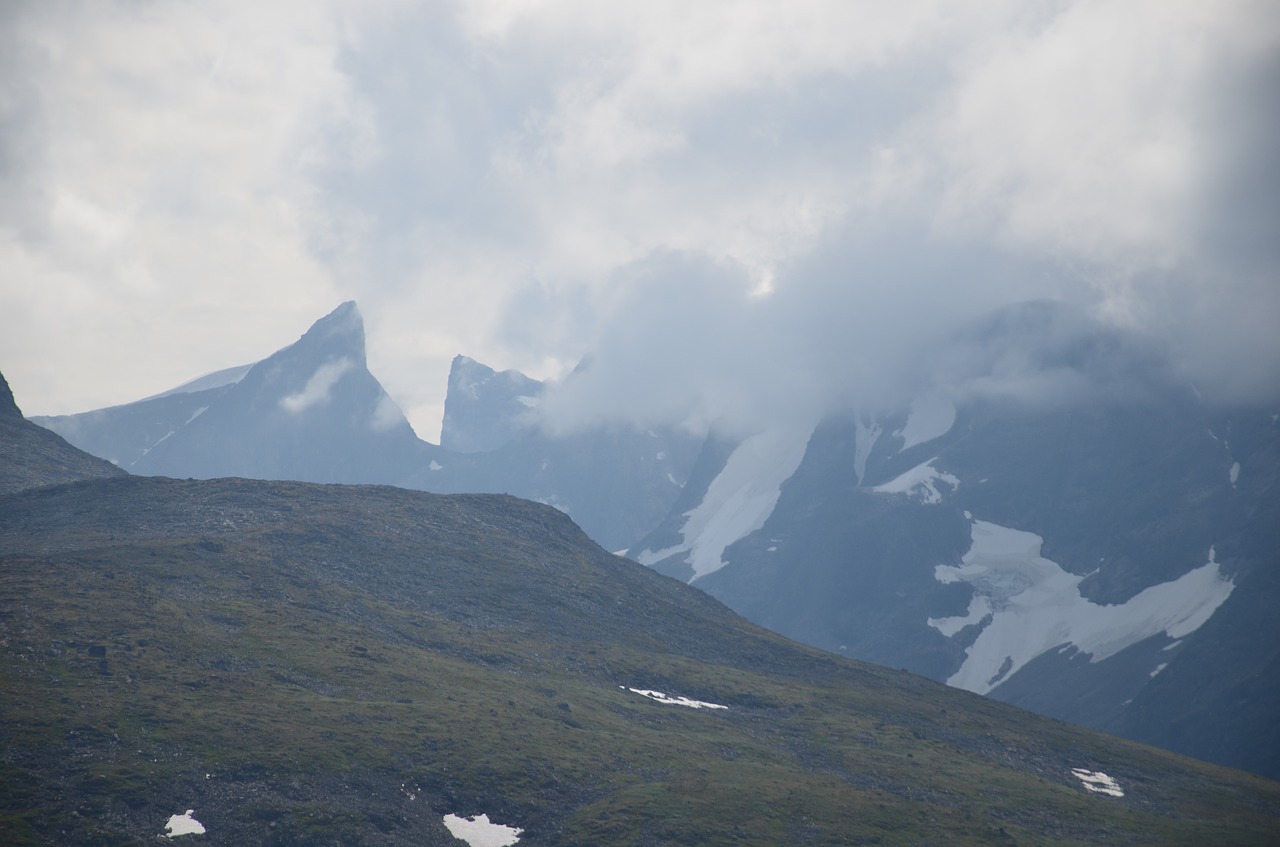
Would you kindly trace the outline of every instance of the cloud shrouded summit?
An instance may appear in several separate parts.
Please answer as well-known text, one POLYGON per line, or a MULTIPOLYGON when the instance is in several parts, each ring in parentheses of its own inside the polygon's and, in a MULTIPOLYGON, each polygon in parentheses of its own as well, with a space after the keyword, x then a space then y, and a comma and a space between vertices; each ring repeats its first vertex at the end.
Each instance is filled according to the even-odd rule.
POLYGON ((1280 18, 1267 2, 983 3, 737 2, 685 4, 321 2, 309 3, 7 4, 0 24, 0 358, 34 413, 71 412, 141 398, 185 379, 269 354, 283 327, 302 327, 341 299, 358 299, 370 325, 370 366, 424 435, 439 426, 449 366, 456 353, 541 378, 561 376, 587 352, 594 364, 558 412, 560 424, 603 416, 754 416, 763 408, 822 409, 830 391, 888 395, 910 382, 923 350, 983 309, 1048 297, 1142 331, 1177 353, 1183 371, 1228 400, 1276 396, 1280 370, 1276 118, 1269 105, 1280 65, 1280 18))

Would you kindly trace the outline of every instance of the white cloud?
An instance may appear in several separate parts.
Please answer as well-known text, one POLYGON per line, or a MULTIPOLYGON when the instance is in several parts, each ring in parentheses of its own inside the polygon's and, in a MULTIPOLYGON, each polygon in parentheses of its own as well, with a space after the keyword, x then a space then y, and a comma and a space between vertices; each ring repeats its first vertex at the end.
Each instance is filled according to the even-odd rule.
POLYGON ((1080 300, 1178 342, 1193 373, 1240 375, 1241 394, 1274 388, 1280 350, 1266 316, 1280 314, 1272 261, 1219 222, 1255 217, 1251 232, 1274 233, 1257 176, 1274 170, 1274 124, 1258 117, 1280 41, 1280 20, 1264 0, 1103 2, 878 3, 838 1, 611 4, 589 2, 177 3, 29 3, 6 6, 0 37, 0 364, 32 413, 76 411, 147 395, 218 367, 261 358, 343 299, 358 298, 369 325, 369 365, 428 438, 438 424, 449 362, 455 353, 552 377, 600 341, 610 342, 632 309, 652 321, 629 329, 638 369, 665 344, 662 324, 684 324, 687 393, 725 410, 762 404, 749 394, 838 357, 861 379, 877 380, 875 360, 903 353, 895 337, 936 331, 956 303, 977 307, 1043 294, 1080 300), (660 267, 673 254, 732 272, 699 294, 624 269, 660 267), (729 314, 726 344, 697 343, 696 321, 672 314, 657 297, 687 297, 706 319, 729 314))
MULTIPOLYGON (((280 401, 281 408, 296 415, 316 406, 330 403, 332 389, 342 377, 356 365, 348 356, 322 364, 310 377, 301 391, 282 397, 280 401)), ((383 411, 380 407, 375 413, 375 421, 383 411)))

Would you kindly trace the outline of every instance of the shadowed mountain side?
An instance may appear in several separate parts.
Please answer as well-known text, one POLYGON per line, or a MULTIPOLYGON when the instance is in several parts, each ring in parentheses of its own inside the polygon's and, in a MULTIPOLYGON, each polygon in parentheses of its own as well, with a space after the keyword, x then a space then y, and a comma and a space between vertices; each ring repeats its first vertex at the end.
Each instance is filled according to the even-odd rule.
POLYGON ((125 472, 111 464, 74 448, 58 435, 25 419, 15 401, 7 381, 0 373, 0 495, 32 488, 93 478, 123 476, 125 472))
POLYGON ((524 830, 521 845, 1005 843, 1259 844, 1280 825, 1280 785, 1039 717, 911 675, 841 659, 767 633, 696 590, 605 552, 553 508, 506 497, 228 479, 197 481, 128 477, 40 489, 0 499, 0 610, 0 749, 0 839, 9 844, 151 844, 170 816, 192 808, 209 844, 453 845, 441 815, 480 815, 524 830), (1121 784, 1123 798, 1089 793, 1071 769, 1106 772, 1121 784), (655 701, 629 689, 655 690, 727 707, 694 709, 655 701))

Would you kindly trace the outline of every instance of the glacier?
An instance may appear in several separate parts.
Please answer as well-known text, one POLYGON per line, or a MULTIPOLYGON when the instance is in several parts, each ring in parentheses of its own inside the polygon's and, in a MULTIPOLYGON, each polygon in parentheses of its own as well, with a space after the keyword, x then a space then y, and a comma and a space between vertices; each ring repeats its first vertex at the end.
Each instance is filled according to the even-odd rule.
POLYGON ((965 615, 926 620, 929 625, 950 638, 968 625, 985 623, 958 670, 946 680, 951 685, 984 695, 1047 650, 1069 646, 1089 655, 1091 663, 1100 661, 1160 632, 1176 639, 1184 638, 1205 623, 1235 588, 1232 580, 1222 574, 1212 546, 1205 564, 1172 581, 1148 587, 1122 604, 1098 605, 1081 596, 1078 586, 1083 579, 1040 555, 1043 540, 1039 535, 976 519, 971 524, 971 547, 959 565, 937 565, 934 578, 941 583, 965 582, 976 592, 965 615))
POLYGON ((804 456, 813 426, 800 426, 768 430, 748 437, 736 447, 698 505, 686 513, 682 531, 682 543, 656 551, 644 550, 636 558, 641 564, 650 565, 681 552, 688 552, 688 562, 694 573, 690 583, 725 566, 723 553, 728 546, 763 527, 777 503, 783 483, 794 474, 804 456))

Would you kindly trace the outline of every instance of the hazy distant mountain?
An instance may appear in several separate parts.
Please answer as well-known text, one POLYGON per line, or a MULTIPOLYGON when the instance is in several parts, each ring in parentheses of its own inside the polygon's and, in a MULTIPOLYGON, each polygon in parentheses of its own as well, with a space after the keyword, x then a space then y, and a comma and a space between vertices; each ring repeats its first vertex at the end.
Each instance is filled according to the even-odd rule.
POLYGON ((570 514, 594 539, 612 549, 625 549, 650 530, 679 496, 700 440, 676 428, 643 431, 625 426, 601 427, 563 436, 549 436, 536 426, 534 416, 543 384, 515 371, 498 372, 461 355, 454 360, 449 379, 440 447, 418 439, 394 402, 366 368, 363 326, 356 304, 349 301, 315 324, 301 339, 260 363, 224 370, 136 403, 72 415, 33 419, 84 450, 108 459, 134 474, 203 478, 231 476, 325 482, 384 483, 438 492, 508 493, 550 504, 570 514))
POLYGON ((298 341, 255 365, 223 371, 137 403, 82 414, 35 419, 85 450, 107 458, 136 474, 205 478, 232 476, 329 482, 399 482, 415 464, 426 465, 434 455, 434 448, 417 438, 403 414, 366 367, 363 321, 354 302, 347 302, 311 327, 298 341))
POLYGON ((0 495, 37 487, 86 479, 125 475, 123 471, 104 461, 77 450, 59 436, 25 419, 4 376, 0 373, 0 495))
POLYGON ((647 533, 664 516, 678 497, 698 451, 700 439, 674 426, 643 430, 625 425, 601 426, 559 436, 549 435, 536 425, 535 411, 544 389, 542 384, 515 371, 498 372, 460 355, 451 368, 441 443, 459 453, 442 457, 404 479, 405 486, 433 491, 508 493, 555 506, 570 515, 594 540, 610 549, 625 549, 647 533))
POLYGON ((497 371, 460 354, 452 361, 441 430, 441 447, 459 453, 485 452, 501 447, 533 426, 531 411, 540 403, 543 387, 542 383, 514 370, 497 371))
POLYGON ((1280 430, 1271 411, 1214 412, 1164 370, 1160 358, 1122 334, 1091 327, 1057 307, 1037 303, 1001 313, 956 342, 1001 364, 1014 360, 1044 384, 1019 393, 973 394, 955 403, 942 392, 922 396, 899 413, 828 420, 814 432, 765 432, 737 444, 711 444, 683 499, 654 534, 634 548, 636 559, 702 588, 759 624, 832 651, 919 673, 1042 712, 1214 760, 1280 777, 1280 615, 1280 430))

